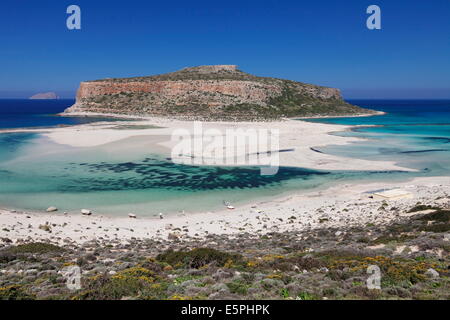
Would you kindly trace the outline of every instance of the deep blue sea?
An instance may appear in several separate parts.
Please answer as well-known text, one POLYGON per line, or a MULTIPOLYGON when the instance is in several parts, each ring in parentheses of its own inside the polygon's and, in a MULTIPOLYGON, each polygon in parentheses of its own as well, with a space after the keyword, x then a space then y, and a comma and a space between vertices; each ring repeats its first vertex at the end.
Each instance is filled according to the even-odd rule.
POLYGON ((86 117, 66 117, 56 116, 56 114, 60 113, 75 103, 75 99, 47 100, 1 99, 0 100, 0 129, 11 128, 44 127, 50 127, 60 125, 72 125, 88 123, 100 121, 104 121, 106 118, 86 117))
MULTIPOLYGON (((190 166, 175 164, 151 150, 144 150, 138 145, 134 151, 129 145, 126 153, 122 152, 125 141, 92 148, 79 148, 56 144, 40 134, 27 132, 0 133, 0 206, 13 208, 43 211, 50 206, 57 206, 62 211, 75 212, 82 208, 88 208, 100 213, 121 215, 131 212, 149 216, 164 212, 211 210, 221 207, 223 199, 238 204, 262 198, 269 198, 299 190, 309 190, 352 181, 400 181, 419 176, 450 176, 450 101, 362 100, 349 102, 365 107, 388 112, 382 116, 307 120, 309 121, 357 125, 362 125, 350 131, 341 131, 332 134, 358 136, 366 139, 348 145, 319 147, 318 151, 349 157, 395 161, 404 166, 417 169, 417 172, 320 171, 298 168, 280 168, 279 173, 273 176, 261 176, 259 168, 249 167, 234 167, 190 166)), ((43 127, 84 123, 105 119, 80 118, 53 116, 75 102, 70 100, 0 100, 0 128, 43 127)))

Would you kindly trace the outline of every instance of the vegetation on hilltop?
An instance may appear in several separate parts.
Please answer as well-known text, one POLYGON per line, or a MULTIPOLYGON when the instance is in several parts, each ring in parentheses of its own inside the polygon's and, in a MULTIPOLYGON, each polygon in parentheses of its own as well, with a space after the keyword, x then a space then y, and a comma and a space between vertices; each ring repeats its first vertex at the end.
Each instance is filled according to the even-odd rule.
POLYGON ((199 66, 165 74, 145 77, 103 79, 83 83, 83 91, 80 87, 77 103, 66 112, 78 112, 113 113, 143 116, 147 115, 200 120, 224 120, 237 121, 270 120, 288 117, 323 116, 336 116, 374 113, 373 111, 354 106, 343 101, 339 90, 293 81, 267 77, 259 77, 243 72, 232 66, 199 66))

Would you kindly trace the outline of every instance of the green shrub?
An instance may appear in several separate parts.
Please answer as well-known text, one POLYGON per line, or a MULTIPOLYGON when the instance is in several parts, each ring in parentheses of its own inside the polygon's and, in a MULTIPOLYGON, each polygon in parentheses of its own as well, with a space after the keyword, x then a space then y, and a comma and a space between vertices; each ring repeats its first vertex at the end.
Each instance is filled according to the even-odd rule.
POLYGON ((87 279, 83 284, 83 290, 72 298, 76 300, 119 300, 124 298, 137 299, 167 299, 166 292, 168 284, 164 282, 156 283, 151 271, 140 268, 131 268, 118 273, 114 276, 104 275, 100 275, 87 279))
POLYGON ((442 232, 446 232, 450 231, 450 210, 436 210, 435 212, 421 216, 418 220, 426 222, 431 221, 435 221, 436 223, 429 225, 422 226, 418 229, 421 231, 441 233, 442 232))
POLYGON ((438 210, 434 212, 433 213, 427 214, 419 218, 419 220, 430 221, 450 222, 450 210, 438 210))
POLYGON ((246 295, 248 291, 249 285, 245 283, 246 282, 239 280, 237 280, 226 284, 228 288, 229 288, 231 293, 239 294, 242 295, 246 295))
POLYGON ((298 298, 301 300, 317 300, 320 299, 316 296, 307 292, 303 292, 298 294, 298 298))
POLYGON ((7 249, 4 250, 12 254, 20 254, 27 253, 38 254, 42 254, 52 252, 62 252, 66 250, 53 244, 36 242, 37 243, 32 243, 24 244, 7 248, 7 249))
POLYGON ((17 259, 17 255, 14 254, 7 251, 7 250, 4 250, 0 251, 0 263, 7 263, 13 261, 17 259))
POLYGON ((437 210, 440 208, 433 206, 419 204, 407 211, 408 213, 412 213, 421 211, 433 209, 437 210))
POLYGON ((9 285, 11 286, 1 287, 0 290, 0 300, 34 300, 35 296, 28 294, 22 286, 18 285, 9 285))
POLYGON ((430 232, 441 233, 450 231, 450 223, 441 223, 439 224, 433 224, 429 226, 425 226, 419 229, 422 231, 430 232))
POLYGON ((124 297, 133 297, 137 296, 142 288, 145 281, 134 278, 114 278, 106 275, 102 275, 87 280, 83 285, 85 289, 73 298, 77 300, 118 300, 124 297))
POLYGON ((192 268, 200 268, 213 262, 216 262, 219 266, 223 266, 226 263, 231 260, 236 262, 241 260, 243 257, 237 254, 232 254, 219 251, 214 249, 206 248, 197 248, 190 251, 177 251, 169 250, 163 253, 158 255, 156 259, 161 262, 165 262, 173 266, 182 266, 192 268))
POLYGON ((286 288, 282 288, 280 291, 280 296, 285 299, 286 299, 290 296, 289 292, 286 288))

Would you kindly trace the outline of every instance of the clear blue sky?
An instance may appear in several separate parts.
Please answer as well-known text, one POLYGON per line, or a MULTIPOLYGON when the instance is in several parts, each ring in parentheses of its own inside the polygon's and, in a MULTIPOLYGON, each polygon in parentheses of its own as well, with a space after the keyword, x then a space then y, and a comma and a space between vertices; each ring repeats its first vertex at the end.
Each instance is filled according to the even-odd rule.
POLYGON ((346 98, 450 98, 450 0, 380 0, 254 1, 239 0, 177 1, 128 0, 124 1, 80 0, 36 0, 32 1, 3 1, 0 5, 0 97, 27 97, 35 92, 54 91, 64 97, 73 97, 80 81, 109 77, 125 77, 169 72, 188 66, 208 64, 237 64, 244 71, 263 76, 272 76, 340 88, 346 98), (72 4, 80 5, 82 12, 82 31, 69 31, 66 27, 66 8, 72 4), (373 3, 382 8, 382 30, 371 31, 366 28, 366 8, 373 3))

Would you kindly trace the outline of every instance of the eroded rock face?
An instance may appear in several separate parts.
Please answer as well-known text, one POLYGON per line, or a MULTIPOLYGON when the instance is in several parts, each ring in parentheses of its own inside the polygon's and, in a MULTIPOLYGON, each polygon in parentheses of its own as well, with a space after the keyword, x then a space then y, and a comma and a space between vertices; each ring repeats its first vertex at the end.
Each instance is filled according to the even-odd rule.
POLYGON ((364 113, 362 109, 348 104, 343 101, 339 90, 291 81, 272 78, 257 77, 241 71, 234 65, 215 65, 186 68, 176 72, 161 75, 123 79, 106 79, 81 83, 78 91, 76 104, 65 111, 69 113, 78 112, 112 113, 134 115, 149 115, 197 118, 219 120, 228 120, 233 118, 246 119, 273 118, 319 114, 345 114, 364 113))
POLYGON ((264 103, 269 98, 281 94, 281 88, 273 85, 268 85, 245 81, 235 81, 225 80, 221 81, 207 80, 194 80, 192 81, 165 81, 143 82, 116 83, 112 82, 81 82, 77 95, 77 100, 80 100, 97 96, 119 94, 124 92, 135 93, 152 93, 157 101, 153 102, 159 104, 163 103, 170 99, 176 104, 191 103, 193 98, 197 97, 200 98, 202 94, 210 94, 210 96, 203 98, 205 103, 212 106, 219 105, 225 105, 235 101, 264 103))

